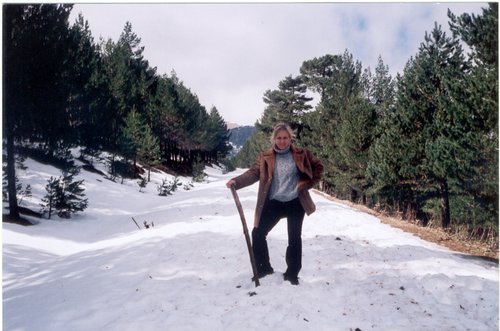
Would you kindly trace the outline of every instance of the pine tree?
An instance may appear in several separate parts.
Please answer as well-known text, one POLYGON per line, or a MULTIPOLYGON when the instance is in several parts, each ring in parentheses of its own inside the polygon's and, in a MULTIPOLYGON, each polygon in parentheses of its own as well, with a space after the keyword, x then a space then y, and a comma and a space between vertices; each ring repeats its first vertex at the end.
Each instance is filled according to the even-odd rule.
POLYGON ((333 55, 327 54, 325 56, 306 61, 304 61, 300 69, 301 76, 303 77, 304 81, 312 91, 320 94, 321 101, 327 98, 327 91, 328 91, 331 78, 336 75, 338 65, 342 60, 340 55, 333 55))
POLYGON ((479 64, 489 64, 498 66, 498 3, 492 2, 488 4, 488 8, 483 8, 482 15, 478 15, 465 13, 459 16, 455 15, 448 9, 448 16, 451 21, 449 24, 454 36, 459 36, 466 44, 472 48, 473 52, 470 56, 479 64))
POLYGON ((350 200, 357 201, 358 197, 361 197, 364 204, 366 204, 367 190, 371 185, 370 181, 366 178, 366 171, 368 162, 369 150, 375 137, 375 130, 377 123, 375 106, 366 99, 360 96, 350 104, 349 109, 342 113, 341 117, 338 141, 338 152, 337 167, 340 171, 337 181, 343 187, 348 187, 350 190, 350 200))
POLYGON ((293 130, 297 133, 297 137, 299 140, 303 129, 302 119, 303 115, 313 107, 307 104, 312 98, 306 96, 307 87, 304 82, 302 76, 295 77, 287 76, 284 80, 280 81, 278 90, 269 90, 264 93, 264 101, 267 106, 259 128, 268 132, 279 122, 284 122, 290 125, 293 130))
POLYGON ((153 135, 151 130, 149 126, 145 125, 143 135, 140 141, 137 153, 139 159, 145 164, 148 169, 148 174, 147 181, 150 182, 150 176, 151 168, 156 165, 160 163, 160 150, 157 138, 153 135))
POLYGON ((392 110, 395 100, 395 84, 393 79, 389 72, 389 67, 385 65, 381 57, 379 57, 377 66, 375 70, 375 75, 369 78, 369 98, 371 103, 375 106, 377 117, 379 121, 385 118, 392 110))
POLYGON ((109 148, 113 151, 118 151, 121 135, 121 129, 128 114, 134 110, 143 116, 145 121, 148 114, 148 106, 151 102, 151 87, 156 81, 155 68, 150 68, 148 61, 145 60, 143 55, 144 47, 140 46, 141 39, 132 31, 132 26, 130 22, 126 22, 119 39, 115 44, 111 39, 102 45, 102 49, 103 73, 106 78, 106 83, 108 90, 105 94, 109 96, 107 102, 104 122, 108 124, 109 148))
POLYGON ((104 80, 104 85, 107 91, 103 91, 104 97, 108 97, 102 121, 105 125, 104 130, 107 134, 108 138, 105 147, 111 151, 116 152, 120 141, 120 131, 125 119, 127 112, 126 92, 124 86, 127 79, 127 55, 122 47, 121 48, 110 39, 101 45, 102 59, 101 76, 104 80))
POLYGON ((470 61, 474 64, 464 81, 454 83, 453 87, 461 97, 460 101, 469 113, 467 120, 469 127, 468 132, 470 148, 475 152, 472 157, 475 161, 472 166, 469 177, 461 181, 460 186, 466 193, 460 197, 465 200, 458 216, 465 222, 471 223, 477 228, 487 228, 494 229, 498 233, 498 131, 498 3, 489 3, 487 8, 483 8, 482 15, 470 15, 465 13, 457 17, 449 11, 450 25, 453 35, 466 43, 472 51, 470 55, 470 61))
POLYGON ((29 103, 29 111, 33 126, 32 135, 35 139, 44 143, 49 153, 68 146, 72 142, 67 138, 71 136, 70 118, 67 111, 70 94, 70 84, 66 84, 66 77, 67 69, 66 65, 71 43, 69 36, 69 25, 68 20, 72 5, 61 5, 43 4, 41 5, 25 5, 24 23, 28 30, 22 41, 20 58, 24 61, 20 65, 18 76, 12 78, 18 81, 23 76, 21 97, 26 99, 29 103))
POLYGON ((88 206, 88 199, 83 197, 85 197, 83 184, 84 180, 74 180, 74 176, 75 176, 77 172, 73 170, 64 172, 60 181, 61 187, 59 192, 61 196, 58 196, 56 206, 57 212, 59 217, 64 218, 70 218, 72 214, 85 210, 88 206))
POLYGON ((145 123, 139 113, 133 109, 127 116, 125 120, 125 124, 121 131, 120 150, 127 160, 133 160, 134 172, 135 175, 137 158, 139 151, 141 147, 144 142, 144 133, 147 127, 145 123))
POLYGON ((42 200, 43 203, 41 212, 48 215, 48 220, 56 212, 60 218, 70 218, 72 214, 85 210, 88 206, 88 199, 83 197, 85 197, 83 184, 84 180, 74 180, 74 176, 78 173, 78 169, 74 168, 63 171, 62 176, 56 178, 51 176, 45 188, 47 193, 42 200))
POLYGON ((180 119, 178 119, 176 109, 176 104, 178 97, 174 82, 166 74, 158 79, 158 83, 156 86, 156 93, 154 93, 148 107, 150 108, 147 113, 148 119, 151 123, 151 128, 154 135, 158 139, 162 161, 169 165, 171 165, 173 161, 176 147, 176 140, 178 136, 178 132, 180 125, 180 119))
POLYGON ((42 199, 43 205, 42 203, 42 207, 41 214, 48 214, 48 219, 51 219, 52 214, 55 212, 57 202, 61 194, 60 191, 61 184, 60 183, 60 178, 56 178, 51 176, 45 188, 47 193, 42 199))
POLYGON ((324 189, 330 193, 334 192, 345 197, 351 197, 352 189, 342 177, 344 173, 343 157, 339 148, 340 137, 343 118, 357 103, 360 97, 366 94, 366 83, 363 79, 361 63, 354 60, 352 54, 346 51, 341 55, 327 55, 321 58, 303 62, 300 71, 305 82, 311 90, 320 94, 320 99, 315 111, 304 116, 304 134, 301 138, 301 143, 315 153, 322 161, 325 167, 325 171, 323 179, 325 185, 324 189))
POLYGON ((215 106, 210 110, 206 142, 207 140, 207 148, 209 156, 206 161, 211 162, 217 162, 221 159, 225 158, 228 154, 231 148, 229 144, 230 131, 229 131, 225 122, 215 106))
POLYGON ((435 213, 432 209, 437 201, 443 228, 451 225, 451 214, 450 197, 454 192, 457 182, 467 177, 472 162, 467 123, 468 114, 467 109, 458 102, 461 98, 453 86, 464 79, 469 66, 464 58, 462 49, 457 41, 447 37, 437 24, 431 33, 427 33, 416 57, 408 62, 403 75, 398 82, 397 104, 388 132, 384 133, 373 151, 370 172, 379 184, 400 185, 410 186, 406 191, 417 196, 404 198, 417 211, 427 209, 428 212, 435 213))
POLYGON ((44 141, 51 147, 67 133, 68 125, 66 118, 67 86, 61 83, 61 65, 67 55, 66 48, 67 44, 68 26, 67 22, 72 5, 28 4, 8 4, 3 6, 3 73, 3 135, 6 142, 7 158, 7 169, 9 200, 9 215, 14 219, 19 219, 19 210, 16 197, 15 168, 15 147, 14 140, 35 137, 44 141))
POLYGON ((70 30, 70 46, 69 55, 65 67, 66 67, 65 78, 70 84, 70 93, 68 109, 72 131, 74 136, 69 137, 77 144, 85 147, 85 152, 94 155, 104 147, 109 133, 105 130, 106 121, 104 117, 106 109, 106 103, 109 98, 104 94, 107 89, 102 72, 102 65, 98 46, 96 45, 92 36, 88 22, 84 20, 83 16, 80 14, 70 30))
POLYGON ((208 127, 209 116, 204 106, 201 105, 197 96, 180 81, 175 76, 171 78, 174 80, 176 94, 175 107, 176 112, 174 117, 179 121, 175 128, 176 136, 174 141, 175 147, 179 149, 180 162, 185 166, 192 167, 198 157, 201 157, 200 151, 206 151, 206 143, 205 139, 208 127))

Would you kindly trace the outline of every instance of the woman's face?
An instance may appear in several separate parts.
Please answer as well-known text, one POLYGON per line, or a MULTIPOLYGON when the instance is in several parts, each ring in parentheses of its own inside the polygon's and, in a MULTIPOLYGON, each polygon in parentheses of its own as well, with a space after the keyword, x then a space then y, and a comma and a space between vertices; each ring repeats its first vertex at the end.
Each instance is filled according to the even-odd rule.
POLYGON ((287 148, 291 141, 291 138, 287 130, 281 130, 279 131, 278 131, 275 137, 275 141, 276 145, 279 149, 283 149, 287 148))

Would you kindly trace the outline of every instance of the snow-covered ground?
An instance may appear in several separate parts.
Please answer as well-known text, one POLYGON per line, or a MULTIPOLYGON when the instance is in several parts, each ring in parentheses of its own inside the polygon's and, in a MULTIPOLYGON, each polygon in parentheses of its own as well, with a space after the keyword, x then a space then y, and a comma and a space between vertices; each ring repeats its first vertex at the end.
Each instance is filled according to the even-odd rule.
MULTIPOLYGON (((499 265, 473 257, 453 252, 381 223, 377 218, 313 194, 318 211, 305 219, 303 230, 303 266, 298 287, 283 281, 281 273, 285 270, 286 220, 281 221, 268 237, 272 264, 276 273, 261 280, 261 286, 257 287, 250 280, 252 273, 239 215, 230 192, 225 186, 226 181, 243 170, 225 174, 216 169, 207 168, 208 180, 188 190, 180 189, 171 196, 159 197, 155 187, 167 174, 154 173, 150 184, 140 193, 135 180, 119 184, 82 170, 78 178, 84 179, 90 208, 68 220, 41 220, 37 226, 25 227, 13 224, 3 224, 3 330, 73 330, 115 330, 119 331, 156 330, 346 330, 419 330, 499 330, 499 265), (137 229, 132 217, 141 225, 145 220, 155 227, 137 229)), ((43 195, 47 178, 60 175, 55 168, 28 159, 25 163, 28 169, 19 173, 20 181, 33 187, 33 199, 27 202, 33 209, 43 195)), ((252 223, 257 185, 238 191, 250 227, 252 223)), ((180 178, 185 185, 189 178, 180 178)))

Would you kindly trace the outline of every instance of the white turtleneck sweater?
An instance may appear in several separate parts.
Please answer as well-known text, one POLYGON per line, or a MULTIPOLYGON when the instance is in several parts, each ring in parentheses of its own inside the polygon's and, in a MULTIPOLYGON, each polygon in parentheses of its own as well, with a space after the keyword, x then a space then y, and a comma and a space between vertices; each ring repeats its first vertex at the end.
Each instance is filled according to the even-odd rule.
POLYGON ((286 149, 280 150, 275 145, 274 150, 276 154, 276 158, 271 187, 270 192, 270 199, 272 199, 284 202, 290 201, 298 197, 297 185, 299 174, 292 154, 290 150, 290 144, 286 149))

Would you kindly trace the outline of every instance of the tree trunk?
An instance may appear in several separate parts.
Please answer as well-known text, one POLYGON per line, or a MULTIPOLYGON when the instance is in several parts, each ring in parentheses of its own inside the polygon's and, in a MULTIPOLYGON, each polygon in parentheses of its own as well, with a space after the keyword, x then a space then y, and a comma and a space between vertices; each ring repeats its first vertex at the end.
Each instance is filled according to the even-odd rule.
MULTIPOLYGON (((135 155, 133 158, 133 175, 135 179, 138 173, 137 169, 137 165, 135 164, 137 164, 136 160, 137 162, 137 158, 135 155)), ((127 166, 128 168, 128 165, 127 166)))
POLYGON ((16 184, 15 165, 14 136, 10 131, 7 135, 7 178, 8 184, 9 206, 9 214, 11 218, 18 219, 20 218, 18 204, 17 199, 16 184))
POLYGON ((442 227, 446 229, 450 227, 451 223, 449 197, 449 191, 448 184, 446 179, 441 180, 441 192, 442 196, 441 200, 442 220, 442 227))
POLYGON ((355 190, 351 188, 350 189, 350 201, 353 202, 357 202, 358 194, 359 193, 355 190))

